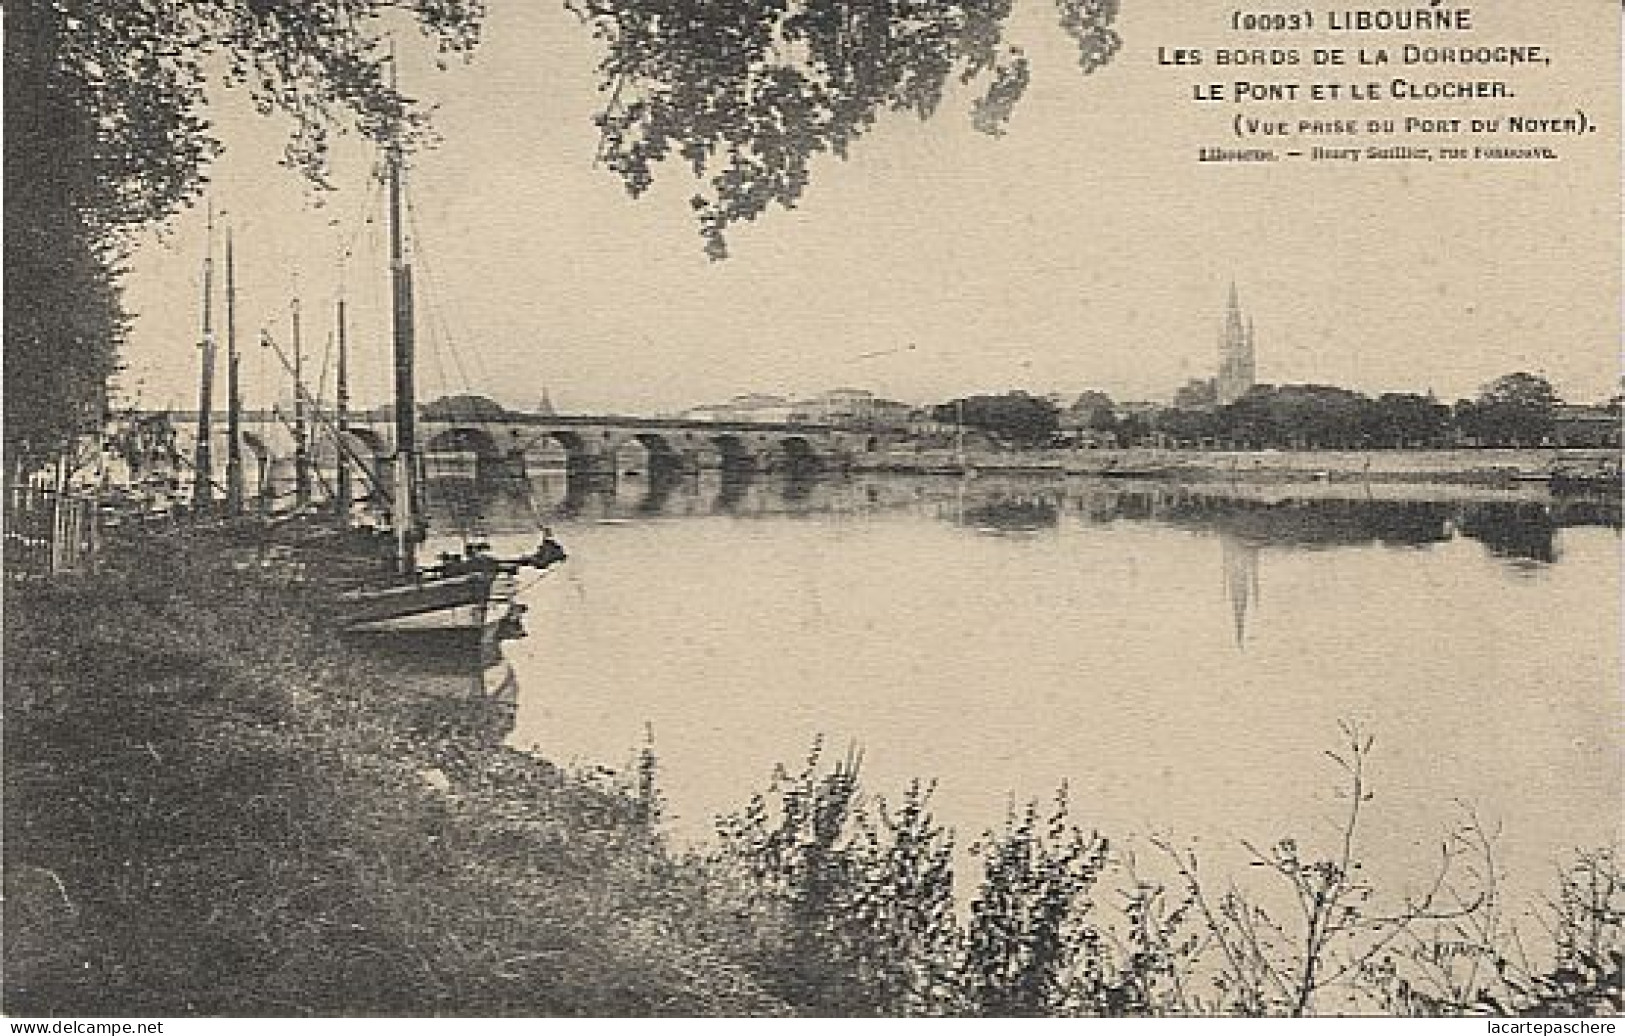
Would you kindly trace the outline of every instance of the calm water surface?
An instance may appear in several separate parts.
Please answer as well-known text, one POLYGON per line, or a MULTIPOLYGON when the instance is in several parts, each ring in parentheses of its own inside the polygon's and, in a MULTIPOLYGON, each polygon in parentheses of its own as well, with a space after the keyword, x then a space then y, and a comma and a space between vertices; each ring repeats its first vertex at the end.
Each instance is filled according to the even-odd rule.
POLYGON ((716 814, 741 806, 778 763, 799 761, 819 734, 834 756, 860 744, 870 788, 895 791, 913 777, 937 778, 936 812, 967 838, 1002 820, 1011 798, 1046 797, 1065 781, 1081 819, 1121 838, 1166 832, 1224 858, 1241 839, 1329 838, 1341 807, 1325 750, 1339 747, 1338 721, 1355 721, 1377 738, 1366 846, 1374 869, 1423 878, 1444 832, 1468 806, 1501 832, 1498 859, 1517 884, 1544 885, 1562 850, 1621 839, 1620 542, 1618 505, 1503 492, 1417 487, 1169 487, 987 480, 882 479, 838 482, 732 484, 709 479, 653 489, 624 478, 616 495, 567 491, 557 480, 482 505, 498 545, 529 545, 520 518, 542 512, 572 553, 569 563, 529 592, 531 636, 505 646, 521 685, 515 743, 582 764, 624 765, 652 729, 674 833, 703 838, 716 814))

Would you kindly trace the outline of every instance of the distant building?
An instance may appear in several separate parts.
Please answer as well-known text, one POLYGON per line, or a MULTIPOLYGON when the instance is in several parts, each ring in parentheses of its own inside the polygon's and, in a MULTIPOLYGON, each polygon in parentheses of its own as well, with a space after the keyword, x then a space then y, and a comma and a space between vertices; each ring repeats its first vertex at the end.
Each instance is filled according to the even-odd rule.
POLYGON ((820 392, 803 404, 807 409, 810 420, 819 423, 849 425, 866 425, 872 420, 876 398, 874 393, 863 389, 847 388, 837 388, 820 392))
POLYGON ((798 410, 798 406, 781 396, 761 393, 749 393, 735 396, 723 403, 703 404, 685 411, 682 416, 690 420, 714 422, 787 423, 793 420, 798 410))
POLYGON ((1155 401, 1122 401, 1113 403, 1112 410, 1113 416, 1119 421, 1137 417, 1149 418, 1165 409, 1165 405, 1155 401))
POLYGON ((1173 406, 1185 410, 1211 410, 1216 406, 1217 400, 1216 380, 1211 378, 1189 380, 1174 393, 1173 406))
POLYGON ((1227 310, 1219 339, 1219 366, 1215 385, 1217 402, 1221 405, 1229 404, 1240 398, 1256 384, 1254 326, 1251 317, 1244 317, 1233 281, 1230 286, 1227 310))
POLYGON ((792 401, 782 396, 756 393, 738 395, 723 403, 702 404, 684 411, 681 416, 691 421, 817 424, 848 428, 904 430, 908 427, 916 408, 909 404, 881 398, 866 389, 838 388, 819 393, 806 399, 792 401))

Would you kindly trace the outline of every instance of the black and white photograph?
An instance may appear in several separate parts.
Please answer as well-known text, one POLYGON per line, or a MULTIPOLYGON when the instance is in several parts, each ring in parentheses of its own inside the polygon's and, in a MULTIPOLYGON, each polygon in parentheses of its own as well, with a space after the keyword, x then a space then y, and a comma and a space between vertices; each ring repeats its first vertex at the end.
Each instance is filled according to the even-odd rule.
POLYGON ((785 1018, 1407 1018, 1582 1019, 1625 1015, 1625 697, 1622 693, 1621 6, 1612 0, 1381 0, 1296 7, 1261 0, 11 0, 4 5, 3 982, 10 1031, 152 1033, 195 1019, 785 1018))

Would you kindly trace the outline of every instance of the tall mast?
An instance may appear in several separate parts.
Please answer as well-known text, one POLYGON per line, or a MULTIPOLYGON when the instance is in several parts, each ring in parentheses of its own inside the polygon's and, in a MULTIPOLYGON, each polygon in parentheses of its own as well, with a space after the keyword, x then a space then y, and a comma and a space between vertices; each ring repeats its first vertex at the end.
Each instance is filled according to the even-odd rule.
POLYGON ((336 379, 336 426, 340 444, 336 482, 335 509, 342 525, 348 523, 352 497, 351 471, 344 455, 343 440, 348 431, 349 419, 348 359, 346 329, 345 299, 341 293, 336 305, 338 357, 336 379))
POLYGON ((296 508, 303 509, 310 502, 310 469, 304 397, 301 387, 303 383, 302 375, 301 316, 300 301, 296 294, 291 304, 292 343, 295 389, 294 406, 295 478, 296 508))
POLYGON ((202 361, 194 468, 193 507, 200 514, 212 508, 212 399, 215 358, 215 346, 212 318, 213 258, 213 209, 211 201, 208 209, 206 254, 204 262, 202 323, 202 361))
POLYGON ((416 495, 414 355, 415 345, 411 268, 405 251, 402 221, 403 193, 403 157, 398 139, 392 139, 387 151, 390 243, 393 307, 393 353, 395 384, 395 410, 396 464, 393 509, 399 571, 406 576, 414 573, 417 526, 416 495))
POLYGON ((244 475, 242 466, 241 437, 240 357, 236 337, 235 310, 236 306, 232 231, 228 225, 226 232, 225 251, 226 274, 226 323, 228 362, 228 388, 227 495, 228 512, 234 516, 242 513, 244 500, 244 475))

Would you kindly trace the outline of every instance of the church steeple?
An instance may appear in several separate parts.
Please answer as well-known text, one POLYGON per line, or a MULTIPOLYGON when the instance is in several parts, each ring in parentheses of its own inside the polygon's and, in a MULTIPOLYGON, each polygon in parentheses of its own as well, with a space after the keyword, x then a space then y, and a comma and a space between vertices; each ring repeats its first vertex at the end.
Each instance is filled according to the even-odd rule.
POLYGON ((1241 397, 1255 384, 1254 327, 1251 315, 1243 315, 1235 283, 1232 279, 1229 288, 1227 308, 1219 340, 1219 366, 1216 381, 1217 402, 1222 405, 1230 403, 1241 397))

